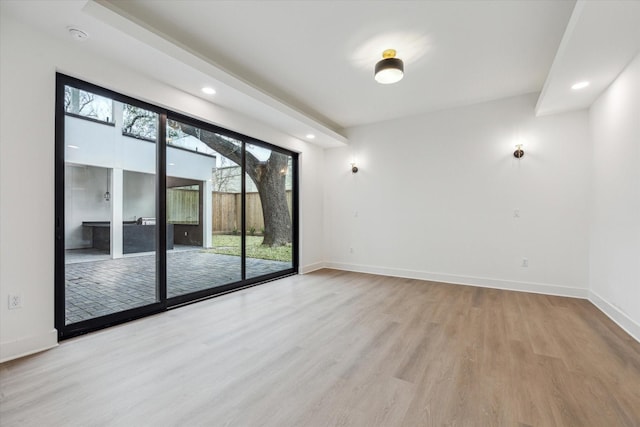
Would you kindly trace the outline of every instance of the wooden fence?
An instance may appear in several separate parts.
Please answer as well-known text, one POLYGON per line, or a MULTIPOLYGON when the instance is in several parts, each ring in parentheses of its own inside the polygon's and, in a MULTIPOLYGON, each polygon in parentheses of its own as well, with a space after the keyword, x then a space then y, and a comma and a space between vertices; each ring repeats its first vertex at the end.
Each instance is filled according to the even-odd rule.
MULTIPOLYGON (((213 232, 216 234, 229 234, 235 231, 240 231, 241 227, 241 210, 242 196, 238 193, 229 193, 213 192, 213 232)), ((264 226, 263 214, 259 194, 256 192, 252 193, 246 193, 246 209, 247 231, 254 227, 258 235, 264 226)), ((292 195, 290 189, 286 193, 290 216, 292 207, 292 195)))
MULTIPOLYGON (((212 217, 214 234, 230 234, 241 230, 241 208, 242 198, 240 193, 212 192, 213 208, 212 217)), ((167 193, 167 218, 169 222, 186 224, 199 222, 199 194, 198 190, 170 189, 167 193)), ((260 234, 264 226, 263 213, 258 192, 246 193, 246 207, 247 231, 254 227, 256 234, 260 234)), ((286 193, 290 216, 292 207, 292 195, 290 189, 286 193)))
POLYGON ((169 188, 166 195, 167 213, 167 221, 170 223, 175 223, 190 224, 199 222, 199 192, 195 190, 179 189, 169 188))

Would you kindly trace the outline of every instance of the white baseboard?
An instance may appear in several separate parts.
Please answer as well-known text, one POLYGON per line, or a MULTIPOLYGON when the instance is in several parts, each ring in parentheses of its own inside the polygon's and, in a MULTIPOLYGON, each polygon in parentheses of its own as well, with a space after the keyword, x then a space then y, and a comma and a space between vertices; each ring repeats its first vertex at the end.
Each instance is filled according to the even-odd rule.
POLYGON ((310 265, 301 266, 299 269, 300 274, 305 274, 318 270, 322 269, 326 267, 324 262, 316 262, 318 263, 308 264, 310 265))
POLYGON ((50 349, 58 345, 58 333, 55 328, 47 333, 33 336, 18 340, 5 342, 0 343, 0 363, 15 359, 50 349))
POLYGON ((631 319, 628 315, 593 291, 589 291, 589 301, 593 304, 613 321, 630 335, 637 341, 640 342, 640 324, 631 319))
POLYGON ((589 295, 588 289, 584 288, 576 288, 558 285, 504 280, 500 279, 455 275, 440 273, 380 267, 352 264, 327 262, 324 267, 341 270, 374 274, 447 283, 516 291, 587 299, 589 295))

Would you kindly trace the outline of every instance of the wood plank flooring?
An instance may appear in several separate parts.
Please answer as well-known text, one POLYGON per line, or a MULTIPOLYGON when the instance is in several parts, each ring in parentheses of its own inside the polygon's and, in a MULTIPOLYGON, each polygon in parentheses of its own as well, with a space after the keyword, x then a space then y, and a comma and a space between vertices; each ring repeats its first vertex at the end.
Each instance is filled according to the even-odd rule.
POLYGON ((640 345, 588 302, 583 300, 327 270, 294 276, 67 341, 50 351, 0 365, 0 426, 480 426, 640 426, 640 345))

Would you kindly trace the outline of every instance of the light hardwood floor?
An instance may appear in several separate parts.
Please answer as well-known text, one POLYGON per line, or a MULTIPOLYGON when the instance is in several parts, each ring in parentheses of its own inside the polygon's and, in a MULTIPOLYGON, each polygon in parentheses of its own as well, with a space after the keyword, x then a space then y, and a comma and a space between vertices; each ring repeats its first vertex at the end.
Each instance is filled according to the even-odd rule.
POLYGON ((306 275, 294 276, 74 339, 44 353, 0 365, 0 425, 7 426, 444 426, 640 426, 640 345, 588 302, 583 300, 327 270, 306 275))

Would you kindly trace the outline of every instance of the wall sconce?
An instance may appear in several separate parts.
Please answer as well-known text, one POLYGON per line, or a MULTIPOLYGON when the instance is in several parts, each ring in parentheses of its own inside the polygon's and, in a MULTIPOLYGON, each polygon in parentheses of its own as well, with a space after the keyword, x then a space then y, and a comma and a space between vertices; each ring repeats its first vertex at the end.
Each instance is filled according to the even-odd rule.
POLYGON ((351 170, 353 174, 354 174, 358 172, 358 168, 355 163, 351 163, 351 170))
POLYGON ((517 144, 516 147, 516 149, 513 154, 514 156, 515 157, 519 159, 523 157, 524 156, 524 152, 522 149, 522 144, 517 144))

